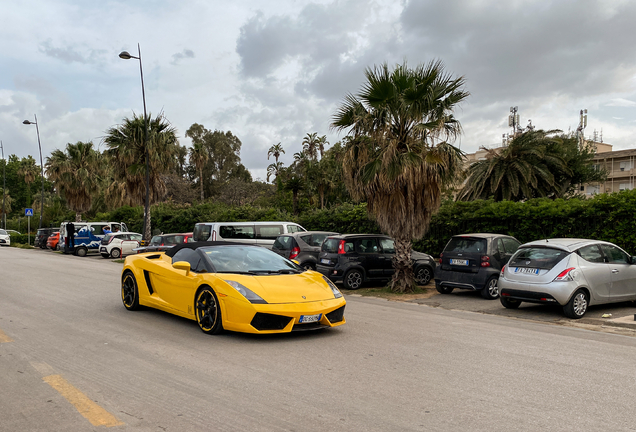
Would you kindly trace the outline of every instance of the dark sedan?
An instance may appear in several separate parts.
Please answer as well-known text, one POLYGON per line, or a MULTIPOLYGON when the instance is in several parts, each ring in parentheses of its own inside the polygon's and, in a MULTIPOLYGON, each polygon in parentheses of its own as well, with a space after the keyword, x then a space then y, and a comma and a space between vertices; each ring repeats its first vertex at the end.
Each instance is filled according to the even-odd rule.
POLYGON ((150 242, 147 246, 139 247, 132 250, 136 253, 155 252, 165 251, 176 245, 187 243, 192 241, 192 233, 171 233, 169 234, 164 234, 153 236, 150 242))
POLYGON ((329 236, 339 234, 334 232, 316 231, 307 231, 278 236, 273 244, 272 251, 286 258, 294 260, 303 268, 308 269, 315 270, 318 262, 318 256, 320 252, 323 241, 329 236))

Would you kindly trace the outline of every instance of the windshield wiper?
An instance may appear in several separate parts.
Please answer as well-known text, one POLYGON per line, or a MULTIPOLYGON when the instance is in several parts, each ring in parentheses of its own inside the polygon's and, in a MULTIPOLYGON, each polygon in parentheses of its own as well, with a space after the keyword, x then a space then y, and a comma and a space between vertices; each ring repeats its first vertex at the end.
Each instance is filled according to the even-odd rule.
POLYGON ((216 273, 231 274, 243 274, 252 275, 256 275, 257 273, 253 271, 216 271, 216 273))
POLYGON ((279 270, 250 270, 250 272, 262 273, 269 274, 297 274, 301 272, 300 270, 290 269, 281 269, 279 270))

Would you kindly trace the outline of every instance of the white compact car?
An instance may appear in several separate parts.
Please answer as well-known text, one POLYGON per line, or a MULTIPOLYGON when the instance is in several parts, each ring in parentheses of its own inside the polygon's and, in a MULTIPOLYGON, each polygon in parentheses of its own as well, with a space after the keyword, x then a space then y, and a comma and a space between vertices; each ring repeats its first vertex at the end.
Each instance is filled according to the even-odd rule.
POLYGON ((549 239, 531 242, 521 245, 501 272, 499 280, 500 300, 505 308, 516 309, 523 302, 561 305, 567 317, 577 319, 583 317, 590 305, 620 302, 636 300, 636 257, 632 257, 616 245, 604 241, 580 239, 549 239))
POLYGON ((128 232, 113 232, 105 235, 100 244, 100 253, 103 258, 119 258, 124 255, 133 253, 133 249, 139 247, 142 239, 142 235, 138 233, 128 232))
POLYGON ((0 246, 6 246, 10 245, 10 236, 8 232, 3 229, 0 229, 0 246))

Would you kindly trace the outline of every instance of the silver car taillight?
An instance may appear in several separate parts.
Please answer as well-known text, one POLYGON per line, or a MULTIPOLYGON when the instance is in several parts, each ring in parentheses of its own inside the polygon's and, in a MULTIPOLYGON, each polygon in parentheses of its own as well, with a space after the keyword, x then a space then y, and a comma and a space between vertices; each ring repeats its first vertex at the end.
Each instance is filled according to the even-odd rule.
POLYGON ((573 281, 576 276, 577 276, 576 269, 577 268, 572 267, 566 269, 557 275, 554 281, 573 281))

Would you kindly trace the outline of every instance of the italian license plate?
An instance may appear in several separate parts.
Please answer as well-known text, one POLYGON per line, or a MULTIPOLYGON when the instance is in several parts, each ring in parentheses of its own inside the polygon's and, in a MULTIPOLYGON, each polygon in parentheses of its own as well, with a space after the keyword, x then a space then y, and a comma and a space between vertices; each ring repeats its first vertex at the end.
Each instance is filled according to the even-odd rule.
POLYGON ((451 265, 455 265, 468 266, 468 260, 458 259, 450 259, 450 263, 451 265))
POLYGON ((299 319, 299 323, 311 323, 320 321, 322 314, 318 314, 316 315, 301 315, 299 319))
POLYGON ((328 259, 321 259, 320 262, 324 264, 330 264, 330 260, 328 259))
POLYGON ((516 267, 514 273, 523 274, 532 274, 536 275, 539 273, 539 269, 535 268, 530 268, 516 267))

